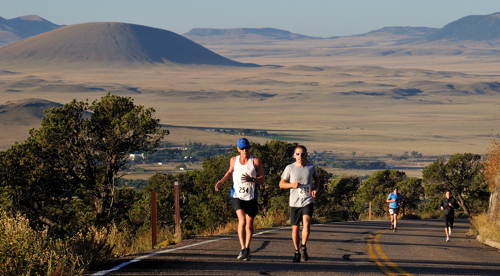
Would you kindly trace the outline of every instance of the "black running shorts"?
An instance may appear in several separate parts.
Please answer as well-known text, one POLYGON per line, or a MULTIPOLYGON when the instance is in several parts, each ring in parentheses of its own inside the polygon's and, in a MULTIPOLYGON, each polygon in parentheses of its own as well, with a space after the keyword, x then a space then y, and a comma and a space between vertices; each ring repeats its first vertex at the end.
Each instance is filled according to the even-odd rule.
POLYGON ((301 221, 302 223, 303 217, 304 215, 308 215, 312 217, 314 209, 314 204, 312 203, 302 207, 290 207, 290 221, 291 225, 299 225, 301 221))
POLYGON ((446 228, 450 227, 453 228, 454 218, 454 216, 448 215, 444 215, 444 220, 445 226, 446 228))
POLYGON ((236 211, 240 209, 242 209, 248 216, 254 218, 257 214, 258 210, 258 206, 257 199, 253 199, 249 201, 242 200, 238 198, 232 198, 232 203, 236 211))
POLYGON ((392 214, 398 215, 400 210, 400 207, 396 208, 390 208, 389 211, 390 215, 394 215, 392 214))

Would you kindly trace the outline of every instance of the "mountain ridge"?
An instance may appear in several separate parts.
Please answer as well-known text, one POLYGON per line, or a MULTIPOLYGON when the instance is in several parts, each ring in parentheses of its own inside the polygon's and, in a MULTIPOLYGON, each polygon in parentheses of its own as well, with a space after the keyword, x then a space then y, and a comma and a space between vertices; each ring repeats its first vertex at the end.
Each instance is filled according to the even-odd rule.
POLYGON ((46 20, 41 17, 37 15, 26 15, 18 17, 11 19, 7 19, 0 17, 0 46, 6 45, 22 39, 26 38, 49 31, 62 27, 64 25, 58 25, 46 20))
POLYGON ((194 41, 199 41, 205 38, 216 39, 228 39, 244 41, 245 40, 297 40, 320 39, 322 38, 308 36, 300 34, 296 34, 289 31, 273 28, 233 28, 225 29, 203 28, 194 28, 182 35, 194 41))
POLYGON ((500 42, 500 12, 487 15, 472 15, 464 17, 449 23, 442 28, 425 37, 425 41, 440 41, 444 40, 456 42, 461 41, 496 41, 500 42))

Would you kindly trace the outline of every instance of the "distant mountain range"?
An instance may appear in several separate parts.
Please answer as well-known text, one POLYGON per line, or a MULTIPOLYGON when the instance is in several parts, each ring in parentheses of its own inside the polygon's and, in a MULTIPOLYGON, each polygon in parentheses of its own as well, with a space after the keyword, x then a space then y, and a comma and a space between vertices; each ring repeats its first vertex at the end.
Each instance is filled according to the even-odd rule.
MULTIPOLYGON (((320 38, 297 34, 273 28, 253 28, 219 29, 195 28, 182 36, 169 31, 140 25, 111 22, 86 23, 64 26, 54 24, 36 15, 30 15, 7 20, 0 17, 0 45, 7 45, 0 48, 0 62, 4 64, 9 63, 33 65, 37 62, 43 64, 47 62, 56 63, 81 62, 129 63, 195 64, 241 66, 258 66, 254 64, 243 64, 219 55, 199 44, 268 44, 281 41, 294 41, 336 39, 341 37, 320 38)), ((488 15, 474 15, 465 17, 450 23, 440 29, 423 27, 387 27, 359 35, 345 37, 341 38, 367 37, 382 41, 387 45, 438 43, 484 43, 488 45, 500 45, 500 12, 488 15)), ((354 47, 358 44, 346 43, 346 47, 354 47)))
POLYGON ((236 40, 242 42, 246 41, 250 42, 254 41, 273 40, 297 40, 320 39, 321 38, 291 33, 289 31, 272 28, 245 28, 223 29, 195 28, 182 35, 199 43, 204 41, 223 40, 236 40))
MULTIPOLYGON (((225 29, 195 28, 182 35, 200 44, 217 42, 221 43, 230 42, 243 44, 248 43, 280 41, 286 40, 291 41, 318 39, 333 39, 340 38, 339 36, 324 38, 296 34, 283 30, 271 28, 247 28, 225 29)), ((381 29, 376 30, 363 34, 354 36, 398 36, 400 40, 409 39, 413 41, 424 38, 439 29, 436 28, 420 27, 386 27, 381 29)))
MULTIPOLYGON (((488 15, 474 15, 465 17, 452 22, 442 28, 418 27, 386 27, 366 33, 352 36, 352 37, 367 36, 392 36, 395 43, 399 44, 404 43, 422 43, 439 41, 450 42, 455 42, 468 41, 492 43, 496 44, 500 42, 500 12, 488 15)), ((271 41, 290 40, 325 39, 325 38, 312 37, 293 33, 286 31, 270 28, 253 29, 251 28, 227 29, 203 29, 195 28, 184 34, 183 35, 196 42, 201 44, 208 43, 251 43, 271 41)), ((339 37, 329 37, 328 39, 341 38, 339 37)))
MULTIPOLYGON (((442 40, 454 42, 463 41, 493 41, 500 40, 500 12, 488 15, 473 15, 464 17, 448 24, 442 28, 416 27, 386 27, 363 34, 355 35, 358 36, 365 36, 388 35, 401 36, 401 41, 415 42, 413 41, 428 42, 442 40)), ((182 35, 198 43, 210 41, 229 41, 242 43, 246 41, 250 42, 255 41, 305 40, 312 39, 327 39, 338 38, 338 36, 325 38, 315 37, 299 34, 292 33, 288 31, 272 28, 239 28, 225 29, 195 28, 182 35)), ((15 41, 39 34, 59 28, 63 26, 52 23, 36 15, 28 15, 6 20, 0 16, 0 46, 6 45, 15 41)))
POLYGON ((63 26, 54 24, 36 15, 28 15, 10 19, 5 19, 0 16, 0 46, 6 45, 25 38, 56 29, 63 26))

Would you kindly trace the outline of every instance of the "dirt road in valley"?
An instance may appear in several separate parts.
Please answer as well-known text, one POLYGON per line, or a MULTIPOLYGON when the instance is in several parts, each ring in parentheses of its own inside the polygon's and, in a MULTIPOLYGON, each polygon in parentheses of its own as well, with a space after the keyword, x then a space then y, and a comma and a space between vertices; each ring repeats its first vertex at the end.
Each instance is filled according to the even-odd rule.
POLYGON ((140 275, 303 275, 307 273, 311 275, 494 275, 500 275, 500 254, 498 250, 484 245, 473 238, 465 236, 470 226, 466 219, 457 219, 450 242, 445 241, 443 220, 401 220, 396 233, 389 230, 390 225, 389 221, 368 221, 336 223, 313 225, 308 245, 309 261, 300 263, 292 263, 293 249, 291 238, 291 228, 256 230, 251 247, 252 257, 250 261, 241 261, 236 259, 239 249, 239 243, 236 235, 212 237, 203 237, 187 240, 173 247, 144 253, 115 261, 100 267, 98 271, 94 271, 89 275, 121 275, 125 276, 140 275))

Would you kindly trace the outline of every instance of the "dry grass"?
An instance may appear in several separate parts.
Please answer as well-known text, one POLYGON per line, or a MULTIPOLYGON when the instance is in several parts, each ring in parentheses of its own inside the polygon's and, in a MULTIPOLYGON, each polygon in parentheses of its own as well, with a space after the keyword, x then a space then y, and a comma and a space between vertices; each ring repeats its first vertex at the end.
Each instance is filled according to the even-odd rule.
POLYGON ((213 229, 208 229, 203 231, 200 235, 201 236, 207 236, 216 235, 225 234, 237 231, 238 224, 237 220, 232 220, 234 221, 231 221, 226 224, 220 225, 213 229))
MULTIPOLYGON (((143 251, 151 249, 152 247, 151 229, 147 229, 149 230, 143 232, 139 234, 134 238, 132 243, 129 248, 129 253, 134 253, 143 251)), ((162 227, 157 230, 157 237, 158 245, 155 247, 159 248, 180 242, 181 239, 175 235, 175 232, 171 228, 167 227, 162 227)))
POLYGON ((256 216, 255 220, 254 221, 256 230, 257 229, 276 227, 279 227, 287 225, 289 225, 289 217, 281 210, 274 210, 269 212, 265 212, 261 215, 256 216))
MULTIPOLYGON (((30 228, 28 220, 24 216, 9 217, 6 212, 0 211, 0 275, 78 275, 91 266, 107 261, 113 258, 147 250, 152 249, 151 236, 151 231, 146 231, 132 239, 136 235, 125 231, 119 232, 116 227, 100 228, 91 227, 80 232, 70 239, 65 240, 48 238, 46 231, 36 231, 30 228)), ((170 228, 159 228, 158 233, 159 248, 181 241, 170 228)))
POLYGON ((419 216, 423 219, 436 219, 442 217, 440 213, 436 212, 432 213, 424 213, 419 216))
MULTIPOLYGON (((414 79, 422 78, 411 71, 404 77, 377 79, 373 72, 364 69, 315 72, 289 71, 282 69, 258 68, 260 69, 215 70, 210 74, 200 70, 177 72, 142 72, 143 80, 138 81, 131 77, 126 81, 112 74, 105 76, 114 82, 123 82, 130 86, 150 88, 155 92, 131 95, 138 104, 155 107, 158 117, 166 124, 181 127, 170 127, 171 133, 165 140, 179 144, 194 142, 234 144, 235 136, 205 131, 212 128, 243 128, 264 129, 274 134, 288 136, 291 140, 302 141, 317 151, 330 150, 349 154, 354 151, 361 155, 401 154, 405 151, 418 151, 426 155, 436 154, 440 155, 455 154, 458 148, 462 151, 483 152, 488 142, 487 135, 495 120, 494 113, 498 103, 496 99, 488 95, 478 96, 457 96, 448 99, 449 95, 429 95, 424 97, 426 101, 437 101, 443 104, 421 104, 418 99, 404 99, 396 100, 389 96, 345 95, 341 93, 355 90, 372 91, 379 88, 371 86, 359 89, 348 84, 337 87, 339 83, 362 81, 366 83, 401 86, 414 79), (246 90, 277 95, 266 99, 257 98, 205 98, 193 99, 190 91, 217 91, 246 90), (175 89, 182 92, 177 95, 161 96, 160 90, 175 89), (258 84, 271 77, 278 83, 258 84), (152 79, 170 76, 163 84, 152 79), (233 121, 234 114, 243 113, 248 115, 233 121), (201 129, 186 129, 181 126, 196 127, 201 129), (241 78, 251 80, 240 84, 241 78), (304 84, 312 82, 319 84, 311 86, 304 84)), ((74 98, 82 100, 86 98, 95 99, 104 93, 77 93, 43 93, 43 98, 60 102, 67 102, 74 98)), ((27 96, 30 89, 6 96, 12 100, 27 96)), ((95 74, 85 73, 74 82, 85 82, 87 78, 103 78, 95 74)), ((258 143, 271 138, 255 138, 258 143)), ((32 125, 19 127, 27 131, 32 125)), ((20 141, 20 137, 3 138, 20 141)), ((122 75, 131 75, 137 72, 132 71, 122 75)), ((455 77, 458 83, 464 78, 455 77)), ((449 83, 454 81, 443 76, 449 83)), ((38 76, 48 80, 49 76, 38 76)))
POLYGON ((81 266, 81 259, 66 247, 64 243, 59 240, 52 241, 47 236, 47 231, 36 231, 30 228, 29 222, 25 217, 18 215, 14 217, 10 217, 2 210, 0 214, 0 270, 3 275, 75 275, 82 271, 77 267, 81 266))
POLYGON ((475 45, 442 45, 436 44, 391 46, 398 41, 394 37, 380 36, 354 36, 335 39, 292 41, 277 41, 270 44, 238 45, 216 41, 207 41, 200 44, 226 57, 235 59, 241 62, 250 62, 260 64, 277 64, 286 66, 300 64, 311 66, 333 65, 338 66, 378 66, 390 68, 413 68, 486 74, 498 74, 496 63, 499 58, 485 53, 491 50, 496 51, 499 46, 475 45), (390 55, 380 54, 388 51, 400 52, 390 55), (452 52, 462 52, 458 56, 452 52), (474 66, 480 62, 481 66, 474 66))
POLYGON ((22 214, 10 218, 5 211, 0 211, 0 275, 78 275, 91 265, 109 260, 113 257, 125 254, 128 249, 120 245, 124 240, 115 227, 97 229, 93 227, 83 230, 70 239, 65 240, 49 238, 46 231, 36 231, 29 226, 29 222, 22 214))
POLYGON ((475 234, 480 235, 484 239, 489 239, 500 243, 500 224, 499 220, 492 217, 486 213, 482 213, 471 218, 471 223, 473 227, 475 234))

